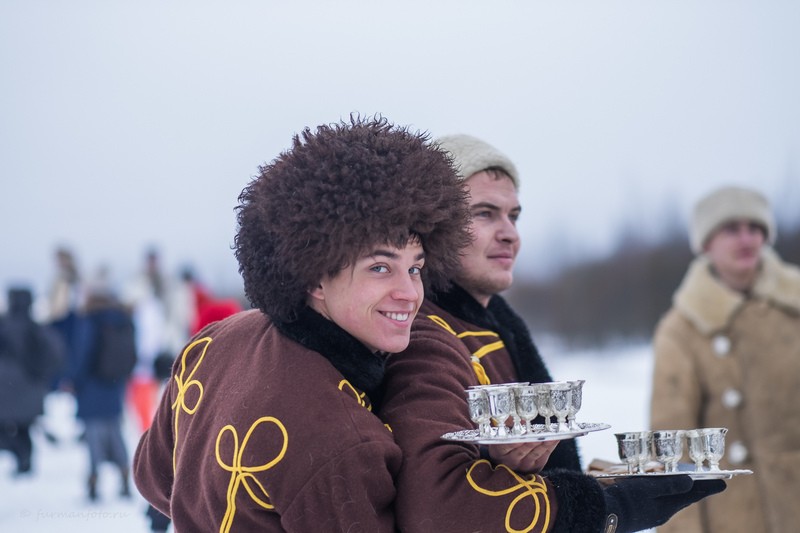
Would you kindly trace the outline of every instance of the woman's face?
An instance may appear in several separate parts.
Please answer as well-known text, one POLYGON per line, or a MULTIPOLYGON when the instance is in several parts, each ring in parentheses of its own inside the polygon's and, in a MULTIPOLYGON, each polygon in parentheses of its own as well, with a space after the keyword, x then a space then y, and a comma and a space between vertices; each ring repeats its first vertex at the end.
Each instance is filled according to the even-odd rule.
POLYGON ((424 252, 418 239, 412 239, 405 247, 379 246, 357 260, 354 265, 344 269, 333 276, 325 276, 316 288, 309 292, 309 305, 318 312, 352 335, 371 350, 395 353, 404 350, 409 343, 411 324, 423 300, 424 294, 421 273, 424 262, 424 252))

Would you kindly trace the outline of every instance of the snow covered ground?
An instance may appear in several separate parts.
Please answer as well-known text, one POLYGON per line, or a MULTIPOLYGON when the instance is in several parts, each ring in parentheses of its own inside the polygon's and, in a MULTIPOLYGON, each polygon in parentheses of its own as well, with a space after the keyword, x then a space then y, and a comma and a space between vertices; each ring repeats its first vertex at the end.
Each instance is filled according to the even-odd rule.
MULTIPOLYGON (((147 503, 134 491, 133 498, 126 500, 118 497, 119 481, 117 473, 110 465, 100 471, 100 501, 91 504, 86 497, 85 484, 88 458, 84 446, 78 440, 80 429, 74 418, 74 403, 67 393, 55 393, 49 398, 42 424, 59 437, 60 442, 54 445, 46 441, 41 431, 34 431, 34 474, 18 478, 11 477, 15 463, 8 452, 0 452, 0 531, 16 533, 73 533, 140 533, 149 531, 149 524, 144 515, 147 503)), ((610 423, 613 428, 579 437, 578 442, 585 465, 594 458, 616 460, 616 447, 613 432, 646 429, 650 385, 651 357, 649 346, 636 346, 598 352, 562 353, 555 347, 540 346, 555 379, 585 379, 582 411, 577 415, 578 421, 610 423)), ((139 437, 132 417, 125 420, 125 431, 131 455, 139 437)))

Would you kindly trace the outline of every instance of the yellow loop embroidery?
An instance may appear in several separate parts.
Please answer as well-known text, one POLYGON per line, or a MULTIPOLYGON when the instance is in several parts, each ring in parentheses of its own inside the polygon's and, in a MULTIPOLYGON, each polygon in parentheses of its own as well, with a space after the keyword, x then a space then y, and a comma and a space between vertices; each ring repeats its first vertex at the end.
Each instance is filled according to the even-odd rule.
MULTIPOLYGON (((480 361, 480 358, 489 353, 502 349, 504 346, 503 340, 498 340, 482 347, 472 354, 471 364, 480 385, 485 385, 492 384, 486 372, 480 361)), ((500 338, 497 333, 489 330, 479 331, 465 331, 461 333, 457 333, 444 319, 436 315, 428 315, 429 319, 453 335, 460 339, 467 337, 493 337, 500 338)))
POLYGON ((370 413, 372 410, 372 406, 366 404, 366 392, 359 393, 351 383, 347 379, 342 379, 338 385, 339 390, 345 392, 345 387, 349 388, 352 393, 361 406, 366 408, 370 413))
POLYGON ((266 509, 273 509, 275 505, 269 504, 269 494, 253 473, 266 471, 282 460, 288 447, 288 433, 284 426, 278 419, 268 416, 257 419, 248 430, 241 444, 241 449, 239 446, 237 430, 231 425, 227 425, 220 430, 216 440, 215 453, 218 464, 225 470, 231 472, 231 476, 227 492, 227 509, 220 526, 220 533, 225 533, 230 531, 236 510, 236 496, 240 485, 244 485, 245 489, 252 499, 260 506, 266 509), (281 432, 283 437, 283 442, 281 450, 275 458, 259 466, 242 466, 242 458, 249 440, 254 430, 261 424, 267 422, 275 424, 281 432), (222 460, 220 452, 220 440, 225 432, 231 432, 234 442, 232 464, 228 465, 222 460), (259 490, 260 496, 255 493, 254 486, 259 490))
POLYGON ((171 407, 175 411, 174 416, 174 433, 176 441, 173 450, 173 470, 175 470, 176 464, 176 453, 180 410, 190 415, 195 413, 202 399, 204 390, 201 382, 193 378, 204 358, 209 346, 212 341, 211 337, 204 337, 193 342, 185 348, 181 356, 181 361, 180 372, 175 375, 174 379, 176 383, 177 391, 176 398, 171 407), (186 360, 188 355, 194 347, 204 343, 201 355, 187 376, 187 367, 186 360), (185 398, 187 390, 193 386, 198 388, 198 396, 194 405, 190 407, 186 404, 185 398))
MULTIPOLYGON (((359 393, 348 380, 342 379, 338 385, 339 390, 345 392, 345 387, 349 389, 349 390, 362 407, 364 407, 370 412, 372 412, 372 405, 366 405, 366 393, 359 393)), ((388 423, 383 425, 391 432, 393 432, 392 428, 388 423)))
POLYGON ((504 469, 517 481, 517 485, 501 490, 490 490, 480 487, 472 477, 473 470, 479 465, 485 464, 492 468, 490 462, 486 460, 478 460, 473 463, 467 472, 467 480, 474 490, 488 496, 496 497, 505 496, 517 492, 521 492, 510 502, 505 519, 505 525, 507 533, 527 533, 533 530, 539 522, 542 512, 542 502, 544 502, 544 519, 540 530, 547 531, 550 521, 550 503, 547 497, 547 486, 540 476, 534 475, 528 481, 505 465, 498 465, 496 469, 504 469), (515 507, 526 498, 532 498, 535 511, 530 523, 525 529, 519 530, 512 528, 510 522, 515 507))

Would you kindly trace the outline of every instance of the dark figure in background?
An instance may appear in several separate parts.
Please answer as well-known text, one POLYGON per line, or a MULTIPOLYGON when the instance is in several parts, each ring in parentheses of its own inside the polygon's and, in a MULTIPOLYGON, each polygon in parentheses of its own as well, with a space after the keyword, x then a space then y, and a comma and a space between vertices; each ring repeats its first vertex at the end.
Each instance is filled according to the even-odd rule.
POLYGON ((14 454, 17 462, 17 475, 31 471, 33 447, 30 433, 31 426, 39 415, 43 414, 44 400, 49 388, 51 378, 58 372, 64 357, 64 346, 57 334, 52 330, 35 322, 31 316, 32 292, 25 288, 13 288, 8 291, 8 314, 0 319, 0 449, 7 449, 14 454))
MULTIPOLYGON (((72 348, 73 349, 78 310, 83 303, 84 294, 83 283, 75 254, 68 247, 60 246, 55 251, 54 255, 56 271, 47 295, 47 315, 46 322, 61 336, 65 349, 65 361, 73 358, 72 348)), ((55 389, 64 376, 59 373, 53 377, 51 386, 55 389)), ((61 367, 63 372, 66 367, 61 367)))
POLYGON ((124 497, 130 496, 129 483, 129 455, 123 438, 121 418, 123 410, 124 396, 127 379, 109 380, 98 375, 96 368, 101 332, 105 323, 116 324, 130 323, 131 317, 113 293, 106 287, 93 287, 88 290, 85 306, 78 320, 76 330, 75 360, 71 362, 67 374, 77 401, 77 416, 85 424, 85 439, 89 452, 90 466, 87 480, 88 496, 93 501, 98 498, 97 487, 99 465, 103 462, 112 462, 119 470, 121 479, 120 494, 124 497))

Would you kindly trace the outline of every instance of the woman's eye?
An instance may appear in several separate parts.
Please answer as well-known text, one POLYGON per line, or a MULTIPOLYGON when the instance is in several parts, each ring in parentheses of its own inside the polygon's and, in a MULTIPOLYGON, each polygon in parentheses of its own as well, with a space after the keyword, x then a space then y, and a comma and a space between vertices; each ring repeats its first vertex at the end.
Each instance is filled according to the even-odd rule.
POLYGON ((421 274, 422 268, 420 267, 412 267, 409 269, 409 273, 413 275, 417 275, 421 274))
POLYGON ((371 270, 378 273, 385 273, 389 272, 389 270, 387 266, 383 265, 377 265, 372 267, 371 266, 371 270))

